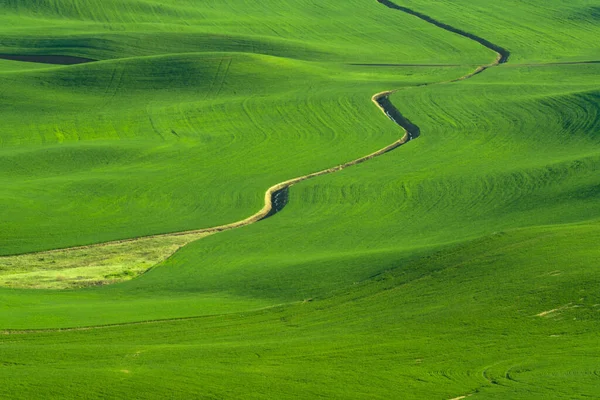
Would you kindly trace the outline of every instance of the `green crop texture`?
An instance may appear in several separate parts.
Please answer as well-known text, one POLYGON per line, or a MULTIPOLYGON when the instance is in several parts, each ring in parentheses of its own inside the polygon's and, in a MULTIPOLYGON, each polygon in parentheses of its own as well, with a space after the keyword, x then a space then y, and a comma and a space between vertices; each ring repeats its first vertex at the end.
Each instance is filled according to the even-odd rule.
POLYGON ((600 172, 600 6, 589 0, 437 0, 350 0, 343 2, 328 0, 2 0, 0 8, 0 399, 200 398, 205 399, 579 399, 600 398, 600 172), (418 127, 418 137, 368 161, 293 184, 284 209, 263 220, 223 232, 165 236, 233 223, 257 213, 264 204, 265 191, 274 184, 348 163, 402 139, 409 124, 418 127), (383 91, 404 119, 395 125, 370 98, 383 91), (43 63, 45 56, 72 56, 95 61, 70 65, 43 63))

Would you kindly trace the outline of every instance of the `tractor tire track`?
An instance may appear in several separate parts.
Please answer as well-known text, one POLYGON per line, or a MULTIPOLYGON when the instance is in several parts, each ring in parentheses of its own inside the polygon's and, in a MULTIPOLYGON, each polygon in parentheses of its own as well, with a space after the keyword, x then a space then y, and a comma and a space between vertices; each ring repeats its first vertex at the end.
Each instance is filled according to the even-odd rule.
MULTIPOLYGON (((133 326, 155 324, 161 324, 173 322, 198 320, 203 319, 224 317, 232 314, 224 313, 219 314, 203 315, 198 316, 180 317, 157 319, 128 322, 106 324, 86 326, 59 328, 20 329, 4 329, 0 330, 0 335, 8 336, 9 335, 19 335, 63 332, 84 331, 133 326)), ((293 304, 302 304, 302 301, 296 301, 287 303, 277 304, 256 309, 245 312, 239 313, 239 315, 247 315, 271 309, 275 309, 293 304)))

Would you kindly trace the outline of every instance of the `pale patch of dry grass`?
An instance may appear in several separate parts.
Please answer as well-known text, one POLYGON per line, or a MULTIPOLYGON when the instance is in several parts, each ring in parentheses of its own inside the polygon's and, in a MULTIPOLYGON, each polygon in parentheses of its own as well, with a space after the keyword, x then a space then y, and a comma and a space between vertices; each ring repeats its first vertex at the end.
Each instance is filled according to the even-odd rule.
POLYGON ((130 241, 109 243, 68 249, 4 257, 0 257, 0 286, 15 288, 48 289, 66 289, 114 283, 132 279, 145 272, 153 266, 165 260, 180 248, 186 244, 210 234, 211 233, 191 233, 186 235, 166 236, 143 238, 130 241))

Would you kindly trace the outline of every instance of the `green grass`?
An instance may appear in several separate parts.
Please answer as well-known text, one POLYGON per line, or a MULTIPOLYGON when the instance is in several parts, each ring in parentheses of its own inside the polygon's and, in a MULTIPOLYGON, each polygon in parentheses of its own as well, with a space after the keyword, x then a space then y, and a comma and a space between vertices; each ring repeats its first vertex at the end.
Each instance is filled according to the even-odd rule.
MULTIPOLYGON (((65 54, 103 59, 96 63, 64 67, 0 61, 0 89, 4 103, 0 116, 0 255, 11 255, 212 226, 242 219, 261 209, 265 189, 278 182, 352 160, 392 143, 404 134, 369 101, 373 93, 397 88, 390 101, 421 130, 420 138, 369 162, 292 186, 287 207, 266 221, 193 241, 137 279, 106 286, 64 290, 0 288, 0 398, 97 398, 138 396, 142 398, 413 398, 550 399, 598 397, 600 385, 597 374, 599 201, 600 127, 600 64, 564 65, 518 65, 599 59, 597 10, 586 1, 561 2, 397 1, 512 51, 509 62, 457 83, 422 86, 457 78, 494 59, 494 54, 472 41, 371 1, 330 2, 176 1, 165 3, 150 1, 6 1, 0 7, 0 54, 65 54), (351 65, 360 63, 453 64, 445 67, 392 67, 351 65), (99 329, 53 330, 95 326, 99 329)), ((39 267, 52 277, 45 284, 54 288, 61 268, 77 280, 79 264, 102 263, 93 276, 116 274, 111 254, 96 246, 89 254, 70 252, 53 267, 34 255, 0 259, 20 261, 1 273, 19 275, 27 287, 43 281, 28 271, 39 267)), ((134 265, 149 250, 154 261, 165 257, 169 243, 160 239, 147 248, 140 241, 115 251, 134 265)))
POLYGON ((20 333, 4 336, 3 364, 7 383, 1 386, 0 394, 17 398, 30 398, 43 388, 47 396, 125 397, 134 390, 138 397, 308 398, 316 395, 339 398, 449 398, 473 393, 473 398, 583 398, 597 394, 597 352, 598 277, 594 262, 600 254, 595 244, 600 238, 598 223, 526 229, 497 234, 435 253, 319 300, 252 313, 71 332, 20 333), (545 317, 536 316, 541 312, 566 305, 570 307, 545 317), (34 384, 18 385, 27 374, 37 375, 34 384), (67 385, 55 385, 65 379, 65 369, 69 371, 67 385), (554 253, 556 247, 570 250, 554 253))

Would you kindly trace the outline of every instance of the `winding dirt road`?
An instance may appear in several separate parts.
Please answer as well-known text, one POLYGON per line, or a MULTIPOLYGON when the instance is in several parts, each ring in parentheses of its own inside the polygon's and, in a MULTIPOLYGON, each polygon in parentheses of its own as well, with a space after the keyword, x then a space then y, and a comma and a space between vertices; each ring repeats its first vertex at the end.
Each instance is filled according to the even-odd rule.
MULTIPOLYGON (((30 253, 28 254, 41 254, 69 250, 75 250, 131 242, 142 239, 179 236, 204 233, 209 234, 235 229, 255 223, 279 212, 288 203, 288 190, 293 185, 306 180, 338 171, 364 162, 393 150, 414 139, 420 135, 420 128, 411 122, 396 109, 389 99, 390 95, 402 89, 396 89, 378 93, 372 96, 372 101, 381 111, 385 115, 404 130, 404 134, 400 139, 381 149, 357 159, 323 170, 284 181, 276 184, 266 190, 263 208, 254 214, 242 220, 223 225, 207 228, 171 233, 151 235, 82 246, 73 247, 30 253)), ((405 7, 397 5, 389 0, 377 0, 377 2, 391 9, 413 16, 447 31, 477 42, 496 53, 496 59, 491 63, 479 66, 471 72, 463 76, 447 81, 424 84, 415 86, 427 86, 450 83, 466 80, 490 68, 506 62, 510 54, 509 51, 478 36, 454 27, 421 13, 405 7)), ((70 64, 95 61, 94 60, 76 57, 58 56, 32 56, 0 55, 0 58, 25 61, 32 61, 36 58, 42 62, 53 62, 59 64, 70 64)))

